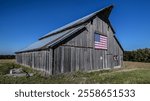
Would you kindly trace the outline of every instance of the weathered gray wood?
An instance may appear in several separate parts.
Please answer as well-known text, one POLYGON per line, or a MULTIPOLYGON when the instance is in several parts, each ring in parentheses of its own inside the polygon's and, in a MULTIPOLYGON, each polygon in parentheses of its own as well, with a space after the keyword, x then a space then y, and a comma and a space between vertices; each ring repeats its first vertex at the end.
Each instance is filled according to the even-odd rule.
POLYGON ((46 50, 35 51, 29 52, 20 53, 16 54, 16 59, 17 63, 24 65, 29 66, 35 69, 43 71, 50 74, 56 74, 69 72, 78 71, 85 71, 101 69, 108 68, 113 68, 116 66, 122 66, 123 64, 123 51, 117 42, 118 41, 114 38, 114 34, 112 30, 108 25, 106 22, 102 21, 99 17, 95 17, 93 20, 89 21, 90 22, 86 24, 86 30, 82 31, 81 33, 77 32, 76 34, 77 36, 71 38, 65 42, 61 45, 52 49, 53 48, 50 48, 46 50), (108 40, 107 44, 108 48, 107 50, 95 49, 94 46, 94 34, 95 32, 107 36, 108 40), (118 60, 114 60, 113 56, 118 56, 118 60))
POLYGON ((50 61, 52 60, 50 55, 51 51, 42 51, 38 52, 33 52, 21 53, 16 55, 17 59, 17 63, 27 66, 29 66, 35 69, 41 70, 49 73, 50 75, 51 73, 52 63, 50 61), (47 60, 50 60, 48 63, 47 60))

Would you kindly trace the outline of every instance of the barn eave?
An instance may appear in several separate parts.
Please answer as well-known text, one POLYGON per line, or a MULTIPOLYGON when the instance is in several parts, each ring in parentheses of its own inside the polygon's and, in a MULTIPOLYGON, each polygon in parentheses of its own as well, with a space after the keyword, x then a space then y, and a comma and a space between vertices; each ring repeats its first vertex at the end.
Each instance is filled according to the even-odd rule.
POLYGON ((15 53, 18 53, 34 51, 44 50, 48 48, 52 48, 60 44, 66 39, 78 31, 79 31, 85 28, 86 24, 93 20, 95 17, 99 17, 105 22, 109 25, 113 32, 115 33, 115 32, 108 18, 109 18, 111 12, 113 8, 113 5, 109 6, 93 13, 82 18, 73 22, 62 27, 50 32, 50 33, 47 34, 42 37, 36 42, 32 44, 26 48, 15 53))
POLYGON ((86 25, 82 25, 80 26, 79 26, 73 29, 71 29, 68 31, 62 32, 58 34, 57 35, 56 33, 57 37, 55 35, 51 36, 49 36, 49 37, 42 40, 38 40, 38 41, 32 44, 26 48, 21 50, 15 53, 18 53, 29 52, 36 51, 45 50, 49 48, 53 48, 57 46, 61 43, 65 41, 66 39, 74 34, 76 34, 78 32, 86 29, 85 26, 86 25))
POLYGON ((119 46, 124 53, 124 50, 122 46, 116 36, 114 34, 114 37, 119 46))

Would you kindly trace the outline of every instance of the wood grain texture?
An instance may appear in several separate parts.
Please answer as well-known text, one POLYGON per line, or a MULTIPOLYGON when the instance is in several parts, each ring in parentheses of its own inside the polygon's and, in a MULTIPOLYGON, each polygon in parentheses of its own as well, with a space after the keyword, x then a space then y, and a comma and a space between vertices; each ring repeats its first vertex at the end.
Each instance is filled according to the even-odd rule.
POLYGON ((51 75, 53 75, 63 73, 78 71, 86 71, 102 69, 110 68, 114 68, 117 66, 122 66, 123 64, 123 51, 116 39, 112 30, 106 22, 102 21, 103 20, 98 17, 96 17, 90 21, 86 24, 86 30, 83 31, 79 33, 80 32, 74 33, 77 35, 75 35, 65 42, 57 47, 54 48, 50 48, 46 50, 28 52, 20 53, 16 54, 16 57, 17 63, 28 66, 32 67, 33 69, 37 69, 45 72, 51 75), (108 48, 107 50, 95 49, 94 46, 94 32, 104 35, 108 37, 108 48), (117 60, 114 60, 114 56, 117 56, 117 60))
POLYGON ((52 74, 52 51, 51 49, 48 51, 43 51, 29 52, 24 53, 16 54, 17 59, 17 63, 27 66, 32 67, 34 69, 40 70, 49 73, 47 74, 52 74))

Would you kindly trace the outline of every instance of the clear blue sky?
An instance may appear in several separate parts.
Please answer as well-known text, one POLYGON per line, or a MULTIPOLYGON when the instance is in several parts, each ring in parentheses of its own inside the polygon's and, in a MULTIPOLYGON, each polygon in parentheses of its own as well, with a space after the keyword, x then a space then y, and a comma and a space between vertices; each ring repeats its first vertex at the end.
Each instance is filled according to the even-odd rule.
POLYGON ((100 9, 104 7, 112 4, 115 6, 112 13, 110 17, 110 19, 114 28, 116 32, 116 35, 122 46, 123 46, 124 50, 134 50, 140 48, 150 48, 150 0, 0 0, 0 54, 13 54, 14 52, 24 48, 36 41, 42 36, 55 29, 80 18, 100 9))

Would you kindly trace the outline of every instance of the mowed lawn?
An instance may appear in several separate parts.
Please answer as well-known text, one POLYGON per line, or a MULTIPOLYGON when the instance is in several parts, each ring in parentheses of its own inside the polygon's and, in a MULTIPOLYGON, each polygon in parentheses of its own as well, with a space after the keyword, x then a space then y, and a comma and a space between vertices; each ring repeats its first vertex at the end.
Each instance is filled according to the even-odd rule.
POLYGON ((3 84, 49 84, 53 83, 57 84, 61 83, 62 84, 100 84, 150 84, 150 63, 129 62, 124 62, 124 64, 123 68, 119 69, 108 70, 104 70, 92 72, 76 72, 63 74, 52 76, 44 76, 41 72, 33 70, 28 67, 22 66, 15 63, 15 60, 0 60, 0 83, 3 84), (8 74, 10 69, 12 69, 13 68, 24 68, 22 69, 29 73, 33 73, 34 75, 30 77, 16 77, 6 76, 6 74, 8 74))

